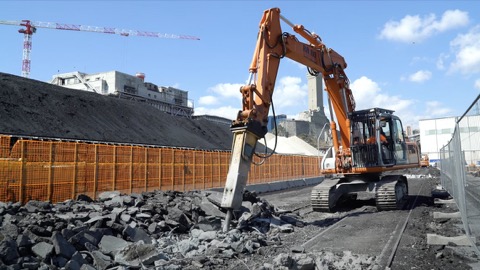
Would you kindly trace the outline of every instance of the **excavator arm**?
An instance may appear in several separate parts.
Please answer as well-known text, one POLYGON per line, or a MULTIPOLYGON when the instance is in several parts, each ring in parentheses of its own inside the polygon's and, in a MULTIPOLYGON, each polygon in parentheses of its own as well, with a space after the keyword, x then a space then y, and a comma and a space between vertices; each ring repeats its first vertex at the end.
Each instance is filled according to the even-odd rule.
MULTIPOLYGON (((347 66, 343 57, 331 48, 327 48, 318 35, 310 32, 301 25, 294 25, 280 14, 280 9, 274 8, 265 11, 260 22, 256 45, 249 70, 250 74, 249 84, 241 87, 240 91, 243 98, 242 109, 231 127, 247 127, 261 138, 266 134, 266 127, 268 120, 268 115, 280 62, 284 56, 308 67, 311 72, 317 74, 321 73, 324 78, 327 92, 339 125, 342 146, 347 149, 349 145, 349 127, 347 123, 347 114, 355 110, 355 102, 349 86, 349 82, 344 70, 347 66), (296 33, 304 38, 308 43, 299 41, 296 36, 282 31, 281 26, 281 20, 290 26, 296 33)), ((339 142, 334 140, 338 144, 334 147, 338 150, 339 142)))
POLYGON ((224 231, 227 231, 232 215, 232 210, 240 207, 257 141, 265 136, 267 131, 268 116, 281 58, 287 57, 306 66, 313 75, 322 74, 329 97, 329 101, 338 121, 341 140, 337 135, 337 127, 332 117, 331 127, 333 136, 334 150, 339 151, 340 142, 343 149, 349 149, 350 135, 348 113, 355 110, 355 102, 349 86, 349 82, 344 70, 347 66, 343 57, 332 49, 326 47, 318 35, 310 32, 301 25, 294 25, 280 14, 280 9, 274 8, 265 11, 259 25, 256 45, 251 63, 249 68, 250 76, 248 84, 241 87, 240 91, 242 95, 242 107, 232 125, 233 138, 232 155, 221 205, 228 210, 226 220, 224 224, 224 231), (293 31, 304 38, 308 42, 300 42, 296 36, 282 31, 281 20, 292 27, 293 31))

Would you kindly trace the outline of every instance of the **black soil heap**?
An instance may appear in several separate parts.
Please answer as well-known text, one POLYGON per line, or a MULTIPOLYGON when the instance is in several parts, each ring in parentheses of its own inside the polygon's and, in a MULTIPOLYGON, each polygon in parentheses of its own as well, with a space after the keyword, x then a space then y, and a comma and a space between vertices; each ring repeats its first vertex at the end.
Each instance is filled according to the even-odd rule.
POLYGON ((213 122, 203 119, 192 119, 171 115, 143 103, 82 91, 70 89, 34 80, 8 74, 0 73, 0 134, 57 138, 98 141, 143 144, 215 150, 231 150, 232 134, 228 125, 213 122))

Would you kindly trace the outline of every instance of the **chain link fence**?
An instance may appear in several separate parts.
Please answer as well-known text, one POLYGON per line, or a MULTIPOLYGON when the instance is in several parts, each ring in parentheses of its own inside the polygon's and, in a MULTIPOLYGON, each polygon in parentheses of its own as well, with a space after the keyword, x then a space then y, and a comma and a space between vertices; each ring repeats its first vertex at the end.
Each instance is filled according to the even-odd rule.
POLYGON ((465 232, 476 248, 478 253, 480 246, 480 114, 478 110, 480 94, 459 120, 457 120, 452 138, 445 146, 440 149, 440 157, 441 185, 448 191, 455 201, 460 211, 465 232))

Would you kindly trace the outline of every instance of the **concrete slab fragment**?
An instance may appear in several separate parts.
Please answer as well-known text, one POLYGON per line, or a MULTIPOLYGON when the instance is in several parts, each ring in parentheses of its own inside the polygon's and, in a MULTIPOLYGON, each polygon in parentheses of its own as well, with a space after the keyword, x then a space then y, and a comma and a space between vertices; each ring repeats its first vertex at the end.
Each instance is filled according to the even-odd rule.
POLYGON ((435 199, 434 202, 436 204, 454 204, 457 203, 453 200, 455 199, 450 199, 446 200, 442 199, 435 199))
POLYGON ((224 213, 218 209, 218 206, 213 203, 212 202, 212 201, 207 198, 203 197, 202 200, 201 204, 199 206, 206 214, 208 216, 215 216, 223 218, 225 217, 225 213, 224 213))
POLYGON ((439 212, 435 212, 433 213, 433 217, 434 219, 447 218, 454 219, 461 218, 461 214, 460 212, 446 213, 439 212))
POLYGON ((465 235, 456 236, 452 237, 448 237, 435 234, 427 234, 427 244, 430 245, 449 245, 449 243, 452 243, 458 246, 472 246, 472 242, 475 243, 475 239, 474 238, 470 239, 465 235))

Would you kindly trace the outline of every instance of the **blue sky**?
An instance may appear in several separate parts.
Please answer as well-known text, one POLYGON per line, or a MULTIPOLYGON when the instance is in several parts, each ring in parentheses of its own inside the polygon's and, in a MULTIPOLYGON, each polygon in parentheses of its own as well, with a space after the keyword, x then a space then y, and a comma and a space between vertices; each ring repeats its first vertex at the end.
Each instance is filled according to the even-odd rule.
MULTIPOLYGON (((187 91, 197 114, 211 114, 233 119, 241 106, 239 88, 248 78, 248 69, 255 45, 259 22, 265 9, 279 7, 283 15, 295 24, 302 24, 307 29, 318 34, 326 45, 343 55, 348 64, 347 72, 358 108, 382 107, 395 110, 405 124, 418 128, 418 120, 462 115, 480 91, 480 4, 475 1, 81 1, 0 1, 0 20, 23 20, 76 24, 197 36, 200 40, 167 39, 144 37, 126 37, 98 33, 54 30, 39 28, 33 36, 31 56, 31 79, 49 81, 54 74, 76 71, 91 73, 115 70, 130 74, 141 72, 146 73, 146 81, 162 86, 172 86, 187 91)), ((277 114, 286 114, 294 119, 298 113, 308 109, 306 67, 284 57, 281 63, 273 98, 277 114)), ((21 75, 23 36, 17 32, 18 26, 0 25, 0 72, 21 75)), ((294 34, 287 24, 283 24, 283 31, 294 34)))

